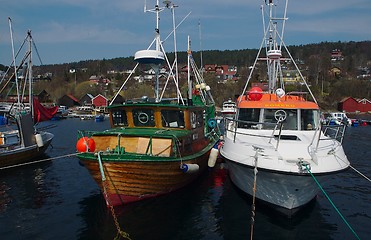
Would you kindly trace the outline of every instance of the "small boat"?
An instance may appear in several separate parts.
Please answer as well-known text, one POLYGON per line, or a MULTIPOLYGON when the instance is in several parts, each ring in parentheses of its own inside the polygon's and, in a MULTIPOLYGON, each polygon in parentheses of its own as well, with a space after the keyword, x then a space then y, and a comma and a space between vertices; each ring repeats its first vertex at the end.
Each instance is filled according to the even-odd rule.
POLYGON ((279 5, 270 0, 262 7, 262 16, 270 18, 263 21, 268 24, 264 29, 264 36, 257 56, 245 86, 237 101, 237 112, 234 119, 225 118, 225 124, 224 143, 220 151, 226 162, 231 180, 239 189, 255 198, 267 203, 285 214, 293 214, 303 206, 312 200, 320 190, 314 178, 322 183, 331 175, 347 169, 350 164, 341 145, 346 125, 328 126, 320 126, 320 109, 315 98, 282 39, 284 26, 286 19, 287 5, 284 5, 283 18, 272 15, 283 11, 277 11, 279 5), (281 61, 291 62, 290 66, 296 69, 301 78, 301 84, 298 82, 298 89, 304 84, 307 88, 307 92, 294 91, 285 93, 285 83, 282 78, 281 61), (247 87, 257 67, 258 60, 262 60, 267 66, 268 90, 264 91, 258 87, 253 87, 247 91, 247 87), (278 33, 280 28, 282 32, 278 33))
POLYGON ((88 120, 93 119, 94 108, 91 106, 78 106, 70 110, 68 117, 74 117, 79 118, 82 120, 88 120))
POLYGON ((224 117, 234 117, 234 116, 236 113, 236 102, 235 102, 230 99, 226 100, 228 101, 223 102, 221 113, 224 117))
POLYGON ((67 117, 69 113, 69 112, 66 106, 60 105, 59 107, 58 105, 57 111, 53 116, 51 119, 53 121, 59 120, 67 118, 67 117))
MULTIPOLYGON (((35 123, 51 118, 56 111, 56 108, 48 109, 43 107, 30 93, 27 99, 33 99, 33 104, 28 104, 32 110, 20 108, 27 105, 21 101, 25 97, 18 95, 18 103, 11 106, 2 118, 0 126, 0 169, 3 169, 31 162, 35 160, 43 154, 50 144, 54 136, 53 134, 45 131, 36 130, 35 123)), ((25 41, 29 42, 30 48, 26 54, 21 64, 17 67, 14 66, 15 72, 8 80, 2 79, 1 83, 5 82, 5 86, 2 88, 4 91, 12 78, 15 79, 14 83, 21 89, 30 89, 25 87, 32 81, 32 62, 31 58, 32 44, 32 38, 30 30, 25 41), (19 77, 17 72, 26 66, 27 70, 22 78, 19 77), (25 81, 18 83, 18 79, 27 79, 30 81, 25 81)))
POLYGON ((8 125, 0 125, 0 168, 8 168, 8 167, 26 163, 31 162, 41 156, 46 150, 50 144, 54 136, 53 134, 48 132, 42 131, 38 131, 35 129, 31 114, 27 113, 28 114, 22 115, 12 116, 8 115, 8 118, 10 118, 14 124, 8 125))
MULTIPOLYGON (((168 63, 169 72, 165 76, 165 81, 174 81, 176 98, 163 98, 159 91, 160 67, 165 61, 166 55, 161 41, 158 27, 159 23, 159 13, 170 6, 160 7, 158 0, 155 9, 149 11, 156 13, 157 27, 155 38, 156 50, 149 49, 136 52, 134 59, 137 63, 134 69, 140 64, 149 64, 156 73, 155 93, 154 98, 144 97, 137 99, 126 100, 123 104, 112 104, 131 76, 128 77, 107 108, 111 128, 103 131, 79 131, 79 139, 76 146, 78 151, 77 157, 86 168, 100 187, 108 206, 116 206, 155 197, 175 191, 186 186, 197 178, 202 172, 215 163, 218 151, 214 148, 219 139, 215 118, 215 105, 209 89, 201 77, 200 71, 196 67, 190 50, 188 50, 188 91, 187 98, 183 98, 178 84, 178 75, 172 71, 173 66, 177 66, 176 57, 173 64, 168 63)), ((165 85, 162 93, 167 90, 165 85)))
POLYGON ((95 115, 95 122, 100 122, 104 121, 105 117, 105 115, 103 114, 97 114, 99 115, 95 115))
POLYGON ((327 113, 324 113, 324 119, 323 123, 329 125, 339 125, 344 124, 349 126, 352 125, 352 119, 351 119, 343 112, 331 112, 327 113))

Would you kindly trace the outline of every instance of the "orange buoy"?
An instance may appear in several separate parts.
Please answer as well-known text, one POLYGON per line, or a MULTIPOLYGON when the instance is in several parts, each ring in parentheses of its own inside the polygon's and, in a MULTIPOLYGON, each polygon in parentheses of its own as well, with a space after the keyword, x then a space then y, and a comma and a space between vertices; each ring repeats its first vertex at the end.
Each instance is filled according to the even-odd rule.
POLYGON ((261 88, 257 87, 252 87, 248 93, 248 99, 252 101, 259 101, 262 97, 263 96, 263 92, 261 88))
POLYGON ((94 152, 96 147, 95 142, 92 138, 87 137, 83 137, 79 139, 76 144, 76 148, 78 152, 94 152))

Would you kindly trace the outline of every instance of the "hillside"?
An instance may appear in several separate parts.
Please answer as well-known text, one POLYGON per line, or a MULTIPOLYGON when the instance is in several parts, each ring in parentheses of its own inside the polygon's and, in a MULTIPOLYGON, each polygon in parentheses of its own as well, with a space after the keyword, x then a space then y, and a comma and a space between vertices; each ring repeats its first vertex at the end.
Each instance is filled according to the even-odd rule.
MULTIPOLYGON (((319 99, 321 107, 328 109, 336 108, 336 103, 344 97, 348 96, 371 99, 371 79, 370 75, 371 65, 371 40, 361 42, 328 42, 288 47, 294 59, 298 61, 303 73, 315 94, 319 99), (331 52, 336 49, 342 53, 342 58, 334 61, 331 52), (332 72, 334 68, 338 69, 337 73, 332 72)), ((125 78, 125 74, 119 74, 134 67, 133 57, 123 57, 122 58, 95 60, 89 60, 64 64, 37 66, 34 71, 34 75, 40 75, 40 79, 50 79, 46 81, 39 81, 36 86, 39 91, 45 89, 51 96, 54 101, 66 93, 73 94, 78 98, 88 92, 93 94, 103 92, 110 98, 117 87, 125 78), (88 81, 92 75, 110 79, 112 84, 108 87, 93 88, 92 86, 81 86, 81 83, 88 81), (43 77, 51 75, 51 79, 43 77)), ((239 94, 248 74, 248 67, 252 65, 258 49, 245 49, 241 50, 228 50, 224 51, 214 50, 203 51, 203 64, 232 65, 237 67, 238 82, 218 83, 216 77, 208 74, 205 79, 212 87, 213 94, 218 105, 228 98, 233 98, 235 94, 239 94)), ((179 66, 184 66, 186 62, 186 52, 178 52, 179 66)), ((200 52, 193 52, 194 59, 200 59, 200 52)), ((168 53, 169 59, 173 59, 173 53, 168 53)))

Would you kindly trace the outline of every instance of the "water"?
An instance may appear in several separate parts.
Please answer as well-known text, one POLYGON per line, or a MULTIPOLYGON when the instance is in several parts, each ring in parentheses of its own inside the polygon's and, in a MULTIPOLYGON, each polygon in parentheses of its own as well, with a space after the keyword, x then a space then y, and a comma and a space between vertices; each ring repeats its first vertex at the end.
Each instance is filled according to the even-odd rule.
MULTIPOLYGON (((86 169, 79 165, 76 157, 66 157, 46 162, 8 170, 0 171, 0 239, 113 239, 117 233, 110 209, 106 208, 102 194, 86 169)), ((240 192, 230 181, 226 171, 220 168, 207 172, 193 184, 186 188, 169 195, 136 203, 115 209, 121 229, 130 235, 131 239, 201 239, 205 240, 224 239, 250 239, 251 213, 251 198, 240 192)), ((304 239, 357 239, 321 192, 314 201, 292 218, 286 218, 258 201, 254 227, 254 239, 304 239)), ((324 188, 332 200, 361 239, 367 239, 371 232, 371 192, 370 183, 352 170, 332 176, 324 188)), ((55 134, 52 146, 47 152, 48 157, 56 157, 70 154, 75 152, 77 129, 104 129, 108 127, 108 122, 81 121, 78 118, 44 123, 44 125, 56 123, 57 127, 47 130, 55 134)), ((371 176, 371 126, 347 129, 344 146, 347 155, 353 166, 369 177, 371 176)))

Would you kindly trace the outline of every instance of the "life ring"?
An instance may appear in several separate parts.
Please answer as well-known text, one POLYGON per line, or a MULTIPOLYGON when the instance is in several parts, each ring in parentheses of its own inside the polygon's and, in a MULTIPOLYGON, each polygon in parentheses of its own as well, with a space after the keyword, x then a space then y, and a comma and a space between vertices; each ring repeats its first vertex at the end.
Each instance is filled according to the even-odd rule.
POLYGON ((208 122, 208 126, 211 128, 215 128, 217 123, 215 119, 209 119, 208 122))
POLYGON ((145 112, 140 112, 138 115, 138 121, 143 124, 146 124, 147 123, 149 119, 148 114, 144 113, 145 112))

